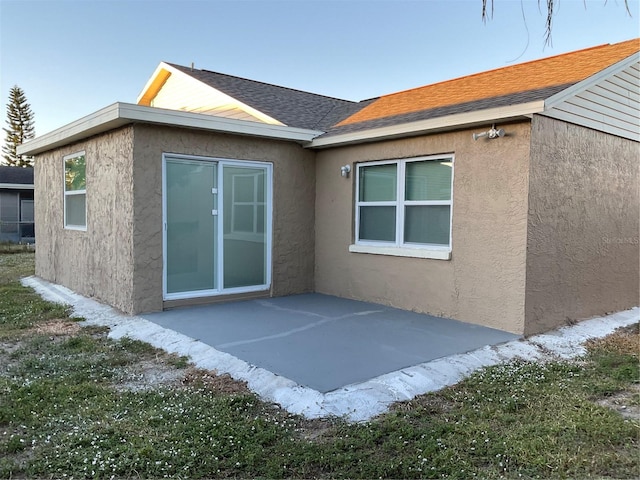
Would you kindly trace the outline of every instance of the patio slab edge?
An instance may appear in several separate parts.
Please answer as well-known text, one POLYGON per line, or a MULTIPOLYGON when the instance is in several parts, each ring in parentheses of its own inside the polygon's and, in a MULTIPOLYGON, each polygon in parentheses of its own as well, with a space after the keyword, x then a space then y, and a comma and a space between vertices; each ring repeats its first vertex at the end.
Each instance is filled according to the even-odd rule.
POLYGON ((549 332, 492 346, 487 346, 470 352, 437 359, 376 377, 367 381, 324 393, 299 385, 293 381, 253 365, 192 338, 155 324, 143 318, 124 314, 111 307, 76 293, 65 287, 32 276, 22 279, 22 284, 32 288, 45 300, 68 305, 72 308, 73 315, 84 318, 83 324, 110 327, 109 337, 115 339, 126 337, 147 342, 170 353, 187 356, 197 367, 228 374, 234 379, 246 381, 249 388, 264 400, 276 403, 289 412, 311 418, 337 416, 356 422, 368 420, 387 411, 392 403, 406 400, 453 385, 480 368, 519 359, 543 361, 574 358, 586 353, 583 343, 590 339, 604 337, 619 328, 638 322, 640 318, 640 307, 590 319, 549 332))

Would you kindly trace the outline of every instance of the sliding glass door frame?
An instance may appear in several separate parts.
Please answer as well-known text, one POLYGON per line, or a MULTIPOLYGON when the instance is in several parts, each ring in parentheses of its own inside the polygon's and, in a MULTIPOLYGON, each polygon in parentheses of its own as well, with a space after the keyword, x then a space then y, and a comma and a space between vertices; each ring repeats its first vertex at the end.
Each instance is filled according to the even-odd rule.
POLYGON ((198 156, 169 153, 163 153, 162 160, 162 207, 163 259, 163 300, 172 300, 225 295, 262 291, 270 289, 272 276, 272 228, 273 206, 273 167, 271 163, 212 157, 198 156), (168 197, 167 184, 167 160, 183 160, 187 162, 205 162, 209 164, 215 164, 217 188, 214 194, 218 197, 215 209, 213 203, 206 208, 218 211, 214 213, 216 229, 216 240, 212 246, 215 250, 214 272, 215 276, 214 288, 205 290, 185 291, 172 293, 168 291, 167 272, 168 266, 168 237, 167 204, 168 197), (266 245, 264 255, 264 280, 264 284, 224 288, 224 282, 225 265, 224 238, 225 207, 224 202, 224 167, 263 169, 266 177, 264 196, 265 206, 264 230, 266 245))

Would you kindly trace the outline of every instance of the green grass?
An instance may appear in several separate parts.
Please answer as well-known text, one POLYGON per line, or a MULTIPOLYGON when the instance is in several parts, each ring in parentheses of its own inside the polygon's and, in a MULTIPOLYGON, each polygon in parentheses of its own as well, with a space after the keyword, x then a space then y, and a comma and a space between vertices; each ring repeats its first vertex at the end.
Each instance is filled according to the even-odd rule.
POLYGON ((639 423, 595 402, 638 385, 638 330, 629 330, 589 345, 589 354, 577 361, 542 364, 516 362, 484 369, 458 385, 396 405, 390 412, 369 422, 351 425, 339 419, 308 421, 263 402, 237 382, 188 367, 186 359, 169 355, 142 342, 126 339, 117 342, 107 339, 105 329, 76 327, 65 308, 49 304, 18 283, 17 277, 33 272, 33 254, 0 255, 0 478, 57 478, 209 478, 214 477, 299 478, 638 478, 638 447, 639 423), (178 373, 179 380, 150 384, 147 373, 178 373))
POLYGON ((7 254, 18 253, 33 252, 35 249, 35 245, 31 244, 21 244, 9 242, 0 242, 0 254, 7 254))
POLYGON ((20 283, 19 278, 33 274, 34 253, 17 253, 15 254, 0 254, 0 341, 12 338, 44 321, 59 318, 67 318, 67 312, 66 308, 45 301, 33 293, 32 289, 23 287, 20 283))
POLYGON ((34 268, 34 252, 19 252, 12 254, 0 253, 0 285, 11 282, 17 282, 19 278, 33 274, 34 268))

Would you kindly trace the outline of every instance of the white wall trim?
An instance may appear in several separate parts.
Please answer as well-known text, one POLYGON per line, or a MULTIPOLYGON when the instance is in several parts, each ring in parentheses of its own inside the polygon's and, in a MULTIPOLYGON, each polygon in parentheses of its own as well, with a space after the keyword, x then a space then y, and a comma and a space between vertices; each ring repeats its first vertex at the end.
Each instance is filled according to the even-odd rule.
POLYGON ((349 246, 349 252, 354 253, 358 253, 382 255, 418 258, 444 260, 451 260, 451 249, 448 247, 440 249, 435 247, 431 248, 419 247, 421 248, 397 247, 388 247, 353 244, 349 246))
POLYGON ((36 138, 18 146, 17 151, 19 155, 32 155, 44 152, 65 145, 126 125, 134 123, 145 123, 198 129, 213 132, 219 132, 284 140, 306 144, 323 132, 319 131, 226 118, 203 114, 150 107, 118 102, 104 108, 42 136, 36 138))
POLYGON ((29 190, 33 190, 35 185, 31 184, 22 184, 4 183, 0 183, 0 189, 10 189, 29 190))
POLYGON ((226 118, 204 114, 157 108, 119 102, 115 103, 46 134, 18 146, 17 153, 21 155, 34 155, 133 123, 145 123, 198 129, 207 131, 228 133, 297 142, 309 148, 325 148, 355 143, 359 143, 418 135, 424 133, 450 130, 456 127, 482 125, 491 122, 528 118, 531 114, 540 113, 544 110, 544 100, 529 103, 446 116, 437 118, 321 138, 317 138, 325 132, 320 131, 226 118))
POLYGON ((451 115, 408 123, 406 123, 325 137, 315 138, 308 147, 313 148, 325 148, 348 144, 378 141, 383 139, 398 138, 426 133, 433 133, 463 126, 470 127, 476 125, 521 118, 525 118, 529 115, 542 112, 544 108, 544 100, 527 103, 451 115))

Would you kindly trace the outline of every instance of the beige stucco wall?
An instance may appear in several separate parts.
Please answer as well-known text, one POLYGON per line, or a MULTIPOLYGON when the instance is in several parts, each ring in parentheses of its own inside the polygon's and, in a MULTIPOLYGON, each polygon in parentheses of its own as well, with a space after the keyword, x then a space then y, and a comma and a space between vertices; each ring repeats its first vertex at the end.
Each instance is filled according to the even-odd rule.
POLYGON ((540 332, 568 322, 639 305, 639 220, 640 216, 639 157, 640 145, 636 142, 545 117, 535 116, 532 123, 528 232, 527 240, 526 333, 540 332))
POLYGON ((126 127, 77 143, 38 155, 35 161, 36 274, 44 279, 64 285, 81 294, 97 298, 127 312, 132 304, 133 270, 133 252, 131 239, 133 223, 132 201, 133 197, 132 160, 133 128, 126 127), (64 167, 63 157, 84 150, 86 157, 87 231, 66 230, 63 226, 64 167))
POLYGON ((163 309, 162 289, 162 152, 268 162, 273 163, 273 239, 271 295, 278 296, 312 291, 314 276, 314 250, 315 154, 295 144, 261 139, 145 125, 134 125, 106 133, 78 143, 38 155, 36 162, 36 274, 44 279, 64 285, 81 294, 96 298, 130 314, 163 309), (87 231, 64 230, 63 225, 63 156, 81 151, 86 153, 87 201, 87 231))
POLYGON ((494 140, 473 140, 471 134, 483 128, 330 149, 313 152, 292 143, 150 125, 128 126, 36 156, 35 166, 36 274, 130 313, 162 310, 162 152, 272 162, 274 186, 272 289, 268 294, 276 296, 314 291, 439 315, 519 333, 535 333, 575 320, 639 304, 639 233, 640 201, 638 143, 535 115, 534 121, 502 125, 508 136, 494 140), (347 251, 354 238, 354 174, 347 179, 340 177, 340 167, 367 161, 413 157, 436 154, 455 154, 453 201, 452 258, 446 261, 354 253, 347 251), (87 232, 63 229, 63 156, 85 150, 87 162, 87 232))
POLYGON ((132 311, 140 312, 162 310, 162 156, 162 152, 245 160, 271 162, 273 166, 273 227, 272 282, 271 295, 278 296, 313 291, 314 269, 314 242, 315 164, 314 153, 292 143, 183 129, 145 125, 135 125, 133 180, 135 190, 134 211, 136 222, 133 229, 134 269, 134 287, 132 311))
POLYGON ((524 328, 524 293, 525 283, 529 134, 529 122, 499 125, 506 130, 508 136, 494 140, 472 140, 472 133, 483 129, 477 129, 319 151, 316 161, 316 258, 315 285, 318 292, 375 302, 485 325, 521 334, 524 328), (340 177, 340 166, 350 164, 354 173, 356 162, 421 156, 448 153, 455 154, 453 199, 452 260, 407 258, 349 252, 348 248, 354 239, 354 208, 355 174, 348 179, 340 177))

